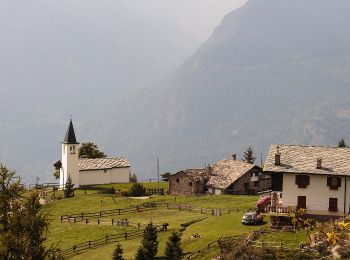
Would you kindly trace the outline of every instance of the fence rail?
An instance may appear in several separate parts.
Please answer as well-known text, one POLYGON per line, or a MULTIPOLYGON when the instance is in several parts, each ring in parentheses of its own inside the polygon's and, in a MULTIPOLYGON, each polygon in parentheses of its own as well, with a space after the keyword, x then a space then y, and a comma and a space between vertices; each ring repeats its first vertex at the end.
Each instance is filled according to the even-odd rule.
POLYGON ((223 237, 215 241, 210 243, 205 247, 199 250, 194 252, 186 257, 187 260, 191 260, 196 259, 200 257, 202 257, 210 252, 219 248, 219 242, 225 240, 223 241, 234 240, 241 238, 241 236, 230 236, 228 237, 223 237))
POLYGON ((172 210, 186 211, 195 213, 208 214, 214 216, 218 216, 225 215, 237 212, 242 212, 255 211, 255 208, 248 209, 232 208, 224 209, 202 208, 194 207, 190 205, 177 204, 165 203, 147 203, 139 205, 132 206, 125 208, 120 208, 114 209, 95 212, 89 212, 85 213, 83 212, 76 214, 63 215, 60 217, 61 221, 69 221, 76 222, 89 220, 94 219, 98 219, 115 216, 124 215, 132 213, 140 213, 145 211, 152 210, 163 207, 172 210))
MULTIPOLYGON (((87 241, 73 246, 69 248, 62 251, 62 255, 66 258, 70 258, 74 256, 85 252, 88 250, 96 248, 101 247, 109 243, 113 243, 122 241, 129 240, 142 237, 145 231, 141 230, 137 229, 138 230, 132 230, 124 232, 121 232, 117 234, 107 235, 104 237, 99 239, 87 241)), ((164 230, 162 225, 157 226, 159 225, 156 226, 158 232, 164 230)))
POLYGON ((220 216, 226 214, 230 214, 236 212, 246 212, 251 211, 256 209, 241 209, 237 208, 225 209, 200 208, 193 207, 193 206, 177 204, 161 203, 153 203, 149 204, 143 204, 135 206, 131 206, 127 208, 121 208, 115 209, 96 212, 84 213, 84 212, 76 214, 64 215, 61 216, 61 221, 74 221, 72 222, 83 221, 89 219, 97 219, 119 215, 123 215, 133 213, 138 213, 150 210, 154 210, 161 207, 165 207, 170 210, 189 211, 189 212, 205 214, 210 214, 213 216, 220 216))

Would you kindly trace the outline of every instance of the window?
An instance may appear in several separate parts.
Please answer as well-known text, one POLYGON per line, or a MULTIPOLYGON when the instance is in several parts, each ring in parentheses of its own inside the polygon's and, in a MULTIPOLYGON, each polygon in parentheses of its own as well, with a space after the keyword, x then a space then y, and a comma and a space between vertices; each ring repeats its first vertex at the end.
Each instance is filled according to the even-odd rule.
POLYGON ((176 178, 176 182, 179 183, 179 178, 176 178))
POLYGON ((259 182, 254 182, 254 186, 257 187, 259 187, 259 182))
POLYGON ((297 208, 300 209, 306 209, 306 196, 298 196, 297 201, 297 208))
POLYGON ((106 171, 108 170, 104 169, 104 173, 108 172, 106 171))
POLYGON ((192 182, 189 182, 189 186, 192 187, 192 182))
POLYGON ((70 154, 75 154, 75 146, 70 146, 70 154))
POLYGON ((336 198, 329 198, 329 211, 333 212, 337 212, 338 210, 337 205, 338 207, 338 199, 336 198))
POLYGON ((295 177, 296 185, 298 185, 298 188, 307 188, 307 187, 310 183, 310 176, 306 175, 296 175, 295 177))
POLYGON ((327 185, 330 189, 335 190, 337 190, 340 186, 341 188, 341 178, 339 177, 335 177, 331 176, 333 177, 327 177, 327 185))

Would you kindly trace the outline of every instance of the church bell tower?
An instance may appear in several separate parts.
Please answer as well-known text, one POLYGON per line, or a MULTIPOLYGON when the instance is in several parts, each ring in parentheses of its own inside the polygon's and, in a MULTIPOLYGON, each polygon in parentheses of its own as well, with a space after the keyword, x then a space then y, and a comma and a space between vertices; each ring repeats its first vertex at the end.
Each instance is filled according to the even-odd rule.
POLYGON ((79 160, 78 155, 79 143, 77 142, 73 125, 72 119, 71 118, 64 140, 62 143, 62 166, 60 170, 60 187, 63 188, 69 176, 70 176, 74 185, 74 189, 79 187, 79 171, 78 166, 79 160))

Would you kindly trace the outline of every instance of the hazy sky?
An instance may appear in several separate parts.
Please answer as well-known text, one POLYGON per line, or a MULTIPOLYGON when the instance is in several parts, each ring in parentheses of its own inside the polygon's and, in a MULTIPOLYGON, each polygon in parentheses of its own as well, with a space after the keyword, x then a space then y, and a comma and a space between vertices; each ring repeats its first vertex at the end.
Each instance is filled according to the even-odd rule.
POLYGON ((141 12, 154 12, 155 15, 159 16, 176 17, 179 24, 197 37, 199 41, 204 41, 209 37, 213 30, 220 22, 224 16, 236 8, 241 6, 248 0, 160 0, 128 0, 128 5, 134 4, 134 8, 139 10, 141 12))

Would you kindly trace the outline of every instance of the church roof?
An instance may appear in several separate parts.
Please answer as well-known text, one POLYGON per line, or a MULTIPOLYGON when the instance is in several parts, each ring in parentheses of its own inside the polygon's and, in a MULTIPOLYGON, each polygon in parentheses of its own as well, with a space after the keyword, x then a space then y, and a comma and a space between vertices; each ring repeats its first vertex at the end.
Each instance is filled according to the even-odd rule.
POLYGON ((119 158, 107 158, 87 159, 79 159, 79 171, 94 170, 108 169, 117 168, 123 168, 130 167, 130 166, 127 159, 123 157, 119 158))
POLYGON ((71 118, 65 137, 63 143, 66 144, 78 144, 77 140, 76 139, 75 133, 72 121, 72 120, 71 118))

